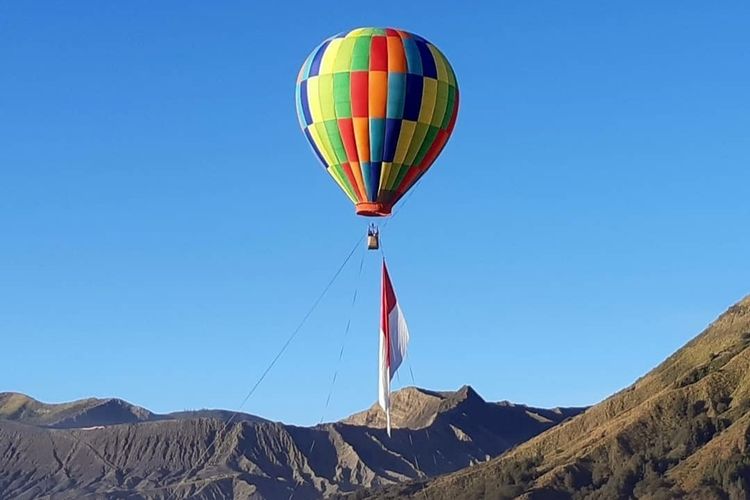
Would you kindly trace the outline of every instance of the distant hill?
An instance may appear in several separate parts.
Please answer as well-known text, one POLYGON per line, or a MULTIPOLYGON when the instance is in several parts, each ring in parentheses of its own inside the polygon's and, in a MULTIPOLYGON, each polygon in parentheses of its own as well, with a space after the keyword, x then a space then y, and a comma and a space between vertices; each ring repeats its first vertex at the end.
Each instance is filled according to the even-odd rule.
POLYGON ((59 429, 76 428, 166 420, 188 419, 205 417, 224 420, 232 417, 236 421, 265 421, 265 419, 244 413, 238 413, 222 410, 206 410, 184 411, 167 414, 155 414, 146 409, 116 398, 99 399, 91 398, 58 404, 43 403, 23 394, 3 391, 0 395, 0 419, 39 426, 59 429))
POLYGON ((351 496, 355 498, 483 499, 488 498, 560 499, 681 498, 746 500, 750 495, 750 301, 749 297, 731 307, 703 332, 631 386, 590 408, 586 412, 543 433, 493 460, 432 480, 414 482, 377 491, 364 491, 351 496))
POLYGON ((225 426, 233 412, 208 410, 160 415, 118 399, 90 399, 62 404, 47 405, 17 393, 0 393, 0 498, 30 499, 51 494, 56 500, 92 496, 96 498, 177 498, 210 499, 218 498, 289 499, 309 499, 447 473, 491 458, 581 411, 577 409, 544 410, 506 403, 487 403, 468 385, 455 392, 435 392, 410 387, 393 394, 394 431, 391 439, 386 435, 381 411, 375 407, 338 422, 307 428, 267 421, 244 413, 225 426))

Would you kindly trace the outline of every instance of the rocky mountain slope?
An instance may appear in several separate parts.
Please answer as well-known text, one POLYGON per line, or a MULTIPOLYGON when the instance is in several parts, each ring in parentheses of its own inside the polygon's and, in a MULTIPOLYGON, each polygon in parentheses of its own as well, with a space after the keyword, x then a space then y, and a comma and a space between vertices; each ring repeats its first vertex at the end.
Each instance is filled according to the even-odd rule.
POLYGON ((633 385, 590 408, 584 413, 526 442, 495 459, 437 479, 355 494, 354 498, 429 498, 433 500, 455 498, 595 499, 648 498, 750 499, 750 300, 749 296, 730 308, 703 332, 633 385))
POLYGON ((92 399, 59 405, 47 405, 17 393, 0 394, 0 498, 30 499, 52 494, 55 499, 80 498, 212 498, 295 499, 314 498, 451 472, 484 461, 582 411, 578 409, 543 410, 507 403, 487 403, 469 386, 458 391, 439 393, 410 387, 394 394, 393 438, 386 437, 381 413, 376 407, 338 422, 307 428, 266 421, 245 414, 229 422, 230 412, 205 411, 158 415, 118 399, 92 399))

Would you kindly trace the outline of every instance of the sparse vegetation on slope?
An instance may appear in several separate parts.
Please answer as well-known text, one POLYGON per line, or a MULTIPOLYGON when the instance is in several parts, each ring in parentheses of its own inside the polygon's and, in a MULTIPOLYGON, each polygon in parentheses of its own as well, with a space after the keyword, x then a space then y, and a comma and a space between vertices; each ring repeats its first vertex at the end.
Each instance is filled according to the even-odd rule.
POLYGON ((390 498, 408 496, 423 498, 423 492, 431 500, 461 498, 512 498, 521 496, 528 499, 701 498, 750 499, 750 345, 750 301, 748 297, 728 310, 702 333, 648 374, 629 387, 574 418, 532 439, 492 461, 420 484, 414 483, 375 492, 361 492, 355 498, 390 498))

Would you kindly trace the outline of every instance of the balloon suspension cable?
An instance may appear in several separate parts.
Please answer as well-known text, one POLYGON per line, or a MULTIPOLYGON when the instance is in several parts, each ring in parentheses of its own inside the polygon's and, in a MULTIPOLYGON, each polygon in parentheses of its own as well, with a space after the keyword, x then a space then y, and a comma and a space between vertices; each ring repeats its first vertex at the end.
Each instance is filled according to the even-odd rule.
MULTIPOLYGON (((357 248, 365 238, 369 250, 379 250, 384 262, 386 258, 382 244, 380 229, 374 222, 368 225, 367 234, 359 238, 352 249, 313 303, 298 325, 293 331, 281 348, 252 387, 240 404, 238 408, 223 425, 192 467, 186 471, 172 493, 168 494, 166 498, 172 498, 180 487, 183 486, 188 476, 208 454, 240 412, 240 411, 251 397, 300 331, 338 277, 355 252, 357 248)), ((423 179, 420 177, 414 184, 408 192, 400 205, 382 225, 384 229, 389 223, 403 208, 414 193, 423 179)), ((415 463, 418 472, 424 474, 420 469, 415 455, 415 463)), ((426 493, 423 488, 422 493, 426 498, 426 493)), ((411 373, 412 383, 414 380, 413 373, 411 373)), ((343 356, 343 347, 339 356, 343 356)), ((210 464, 210 458, 206 465, 210 464)), ((347 333, 349 328, 347 323, 347 333)), ((409 364, 410 373, 412 371, 409 364)))
MULTIPOLYGON (((348 254, 312 304, 297 326, 292 332, 275 356, 271 361, 251 388, 240 404, 237 410, 233 412, 229 419, 224 422, 224 424, 209 443, 194 465, 186 471, 172 492, 167 495, 167 500, 173 497, 184 483, 189 475, 208 454, 221 438, 223 433, 240 413, 240 411, 251 397, 301 330, 339 276, 348 262, 354 254, 364 238, 364 236, 358 239, 348 254)), ((210 465, 211 459, 209 459, 205 465, 210 465)))
MULTIPOLYGON (((338 358, 328 392, 322 414, 318 422, 319 427, 323 422, 331 400, 344 354, 347 340, 351 328, 352 318, 357 301, 366 252, 363 248, 361 255, 358 272, 352 297, 349 314, 345 326, 338 358)), ((317 436, 313 438, 310 448, 307 455, 310 456, 316 444, 317 436)), ((299 480, 296 485, 289 498, 292 499, 298 487, 302 484, 302 480, 299 480)))
POLYGON ((324 411, 319 421, 319 425, 322 424, 325 417, 325 412, 328 408, 331 400, 340 367, 344 354, 347 340, 350 331, 354 309, 357 301, 359 287, 361 280, 362 272, 364 264, 365 251, 363 249, 361 256, 357 276, 350 306, 349 314, 346 323, 342 339, 339 355, 325 403, 324 411))
POLYGON ((379 251, 381 255, 382 261, 384 262, 387 260, 386 257, 383 242, 382 238, 379 238, 379 251))

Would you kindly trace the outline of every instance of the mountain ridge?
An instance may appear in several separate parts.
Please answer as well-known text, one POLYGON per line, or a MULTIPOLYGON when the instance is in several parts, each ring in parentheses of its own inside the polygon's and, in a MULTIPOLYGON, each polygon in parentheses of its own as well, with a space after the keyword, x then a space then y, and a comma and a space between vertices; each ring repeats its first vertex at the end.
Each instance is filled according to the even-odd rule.
POLYGON ((238 420, 266 421, 266 419, 246 413, 212 409, 188 410, 159 414, 119 398, 87 398, 61 403, 46 403, 19 392, 0 392, 0 420, 10 420, 27 424, 60 429, 100 426, 192 418, 211 417, 225 420, 231 418, 238 420))
POLYGON ((233 412, 214 410, 159 415, 116 398, 102 399, 94 398, 53 405, 7 393, 0 396, 0 491, 19 499, 48 495, 64 499, 89 495, 136 498, 226 498, 316 498, 354 491, 364 486, 382 486, 415 478, 432 476, 490 459, 508 448, 555 425, 580 408, 557 413, 552 410, 534 409, 554 416, 549 420, 532 417, 523 405, 489 404, 467 385, 456 391, 439 392, 410 387, 393 393, 394 429, 390 439, 382 427, 360 425, 344 420, 305 428, 257 418, 231 419, 233 412), (409 422, 408 404, 422 403, 419 419, 409 422))

